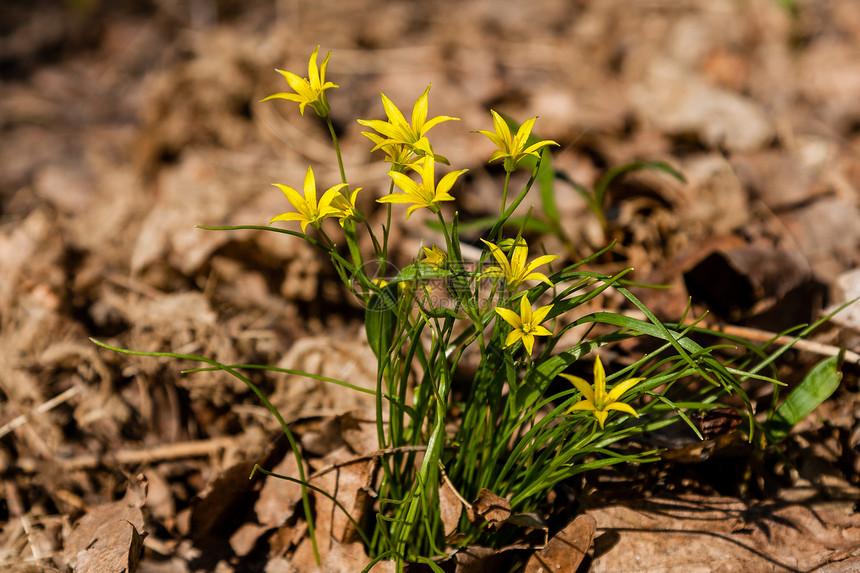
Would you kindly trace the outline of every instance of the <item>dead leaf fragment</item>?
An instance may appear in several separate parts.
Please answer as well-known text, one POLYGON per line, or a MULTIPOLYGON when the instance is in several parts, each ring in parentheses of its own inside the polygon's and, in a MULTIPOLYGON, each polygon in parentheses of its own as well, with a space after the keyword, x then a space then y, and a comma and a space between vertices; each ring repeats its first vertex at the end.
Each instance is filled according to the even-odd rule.
POLYGON ((592 544, 596 527, 596 520, 590 515, 584 514, 579 516, 561 531, 554 536, 544 548, 533 555, 527 563, 524 573, 572 572, 576 571, 592 544))
POLYGON ((459 522, 463 508, 463 503, 457 494, 453 490, 450 484, 446 482, 439 487, 439 492, 440 514, 446 539, 450 538, 457 530, 459 526, 459 522))
POLYGON ((482 488, 473 504, 472 508, 468 509, 470 519, 474 524, 483 521, 488 523, 490 527, 496 527, 507 520, 511 514, 510 506, 509 502, 486 488, 482 488))
POLYGON ((144 526, 144 520, 141 508, 145 502, 145 481, 143 486, 130 486, 123 500, 95 506, 86 513, 68 537, 65 544, 64 555, 68 565, 75 571, 85 573, 134 573, 137 569, 139 556, 142 549, 144 536, 140 532, 144 526))
POLYGON ((809 571, 833 560, 845 550, 854 550, 860 543, 860 519, 857 515, 828 509, 771 502, 747 503, 735 498, 711 496, 681 496, 676 498, 640 500, 629 507, 617 506, 588 510, 594 516, 601 531, 615 536, 618 542, 611 548, 593 559, 591 571, 598 573, 628 570, 634 562, 636 571, 689 573, 693 571, 725 572, 746 571, 809 571))

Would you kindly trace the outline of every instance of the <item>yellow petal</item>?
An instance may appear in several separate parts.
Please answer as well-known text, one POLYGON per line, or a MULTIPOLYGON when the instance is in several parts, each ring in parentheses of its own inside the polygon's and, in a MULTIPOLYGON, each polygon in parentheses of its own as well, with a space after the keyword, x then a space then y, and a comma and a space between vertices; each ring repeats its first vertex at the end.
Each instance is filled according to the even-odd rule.
POLYGON ((420 202, 420 198, 408 193, 394 193, 396 194, 387 195, 376 200, 381 203, 395 203, 400 204, 420 202))
POLYGON ((384 109, 391 125, 394 126, 402 126, 407 124, 404 116, 396 106, 383 93, 381 96, 384 109))
POLYGON ((317 203, 316 192, 315 178, 311 167, 309 166, 307 170, 304 182, 304 196, 307 203, 316 207, 317 203))
POLYGON ((594 407, 594 392, 592 387, 587 381, 579 377, 562 373, 560 375, 572 383, 588 402, 594 407))
POLYGON ((502 116, 493 110, 490 111, 493 117, 494 124, 494 128, 502 143, 499 147, 505 151, 510 153, 510 143, 512 139, 511 133, 506 121, 502 117, 502 116))
MULTIPOLYGON (((491 253, 500 265, 499 269, 506 278, 511 279, 511 269, 510 264, 507 258, 498 246, 483 239, 481 239, 489 248, 491 253)), ((494 267, 484 272, 489 272, 497 268, 494 267)))
POLYGON ((523 280, 537 280, 546 284, 551 287, 555 286, 549 279, 546 275, 537 272, 533 272, 523 277, 522 281, 523 280))
POLYGON ((605 408, 606 411, 612 410, 621 411, 629 414, 633 416, 638 418, 638 413, 628 404, 621 402, 617 402, 608 405, 605 408))
POLYGON ((523 295, 520 302, 520 313, 521 319, 523 324, 532 324, 532 308, 527 296, 523 295))
POLYGON ((308 77, 311 87, 318 87, 321 83, 319 74, 316 63, 317 55, 320 47, 318 44, 317 46, 310 56, 308 70, 308 77))
POLYGON ((405 192, 414 195, 418 194, 419 191, 418 186, 411 178, 404 174, 396 171, 389 171, 388 174, 394 181, 397 186, 405 192))
POLYGON ((550 305, 543 306, 532 312, 533 322, 537 325, 541 323, 545 320, 547 315, 550 311, 554 305, 550 305))
POLYGON ((599 355, 597 355, 594 365, 594 383, 595 395, 598 400, 602 400, 606 394, 605 371, 599 355))
POLYGON ((280 214, 274 217, 270 220, 270 224, 277 221, 299 221, 301 224, 302 232, 305 232, 306 227, 310 222, 308 218, 301 214, 292 212, 288 212, 280 214))
POLYGON ((512 345, 522 338, 523 338, 523 334, 521 330, 516 329, 507 335, 504 345, 504 349, 512 345))
POLYGON ((531 262, 526 269, 526 272, 530 272, 538 267, 551 262, 559 258, 558 256, 554 255, 544 255, 539 257, 538 257, 531 262))
POLYGON ((537 324, 533 324, 530 333, 535 336, 551 336, 553 333, 546 328, 542 326, 537 324))
POLYGON ((528 254, 528 248, 526 243, 521 237, 517 242, 513 249, 511 257, 511 267, 514 273, 518 274, 525 269, 526 262, 528 254))
POLYGON ((568 412, 575 411, 595 411, 595 407, 592 403, 587 400, 583 399, 571 406, 568 410, 568 412))
POLYGON ((639 378, 634 378, 628 379, 614 386, 609 392, 607 396, 608 402, 614 402, 619 399, 622 395, 645 378, 641 377, 639 378))
POLYGON ((523 334, 522 337, 523 344, 525 348, 527 353, 529 356, 532 354, 534 343, 534 338, 533 334, 529 333, 530 334, 523 334))
POLYGON ((448 192, 459 177, 464 173, 468 171, 468 169, 459 170, 451 172, 442 177, 436 187, 437 194, 447 194, 448 192))
POLYGON ((422 136, 422 130, 428 114, 428 100, 430 85, 429 85, 418 99, 414 105, 412 115, 412 126, 418 137, 422 136))
POLYGON ((509 324, 515 328, 519 328, 523 325, 519 315, 513 311, 505 308, 497 307, 493 310, 498 314, 509 324))
POLYGON ((516 135, 517 139, 523 144, 527 141, 537 117, 525 121, 520 127, 516 135))

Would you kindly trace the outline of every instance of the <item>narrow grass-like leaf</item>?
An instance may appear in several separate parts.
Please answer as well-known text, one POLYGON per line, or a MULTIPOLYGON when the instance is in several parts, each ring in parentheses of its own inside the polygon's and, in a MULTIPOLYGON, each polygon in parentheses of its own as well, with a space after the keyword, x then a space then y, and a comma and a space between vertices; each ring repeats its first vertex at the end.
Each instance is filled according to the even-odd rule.
POLYGON ((839 370, 843 354, 827 358, 821 361, 806 375, 802 381, 776 410, 773 417, 765 425, 772 439, 778 441, 786 437, 793 427, 833 394, 840 384, 842 374, 839 370))
POLYGON ((369 345, 379 361, 388 354, 394 340, 398 319, 397 307, 400 297, 397 284, 387 284, 377 292, 371 295, 365 314, 365 329, 369 345))

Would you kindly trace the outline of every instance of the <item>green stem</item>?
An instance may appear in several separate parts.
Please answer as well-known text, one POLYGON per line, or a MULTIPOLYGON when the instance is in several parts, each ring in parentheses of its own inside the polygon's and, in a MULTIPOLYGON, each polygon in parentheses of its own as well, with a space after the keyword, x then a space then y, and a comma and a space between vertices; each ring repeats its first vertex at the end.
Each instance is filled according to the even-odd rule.
POLYGON ((350 220, 345 222, 343 229, 347 244, 351 255, 353 259, 353 263, 356 269, 363 269, 363 261, 358 244, 354 222, 350 220))
MULTIPOLYGON (((325 119, 334 145, 341 177, 343 183, 347 185, 347 181, 341 153, 337 137, 333 125, 329 116, 326 116, 325 119)), ((348 186, 346 189, 348 194, 348 186)))
MULTIPOLYGON (((386 223, 383 227, 383 240, 381 256, 379 258, 379 271, 380 275, 384 274, 387 266, 387 261, 388 241, 392 217, 392 206, 389 202, 387 205, 386 223)), ((390 184, 388 195, 391 195, 394 191, 394 181, 392 180, 390 184)))
POLYGON ((502 202, 501 201, 500 217, 504 214, 506 206, 507 197, 511 175, 511 171, 506 171, 505 181, 504 182, 502 202))
MULTIPOLYGON (((449 232, 441 212, 437 207, 436 213, 438 218, 440 222, 441 228, 445 239, 447 252, 449 253, 449 257, 453 257, 456 258, 456 253, 460 250, 454 248, 449 232)), ((451 261, 461 265, 462 261, 457 260, 455 261, 451 261)))

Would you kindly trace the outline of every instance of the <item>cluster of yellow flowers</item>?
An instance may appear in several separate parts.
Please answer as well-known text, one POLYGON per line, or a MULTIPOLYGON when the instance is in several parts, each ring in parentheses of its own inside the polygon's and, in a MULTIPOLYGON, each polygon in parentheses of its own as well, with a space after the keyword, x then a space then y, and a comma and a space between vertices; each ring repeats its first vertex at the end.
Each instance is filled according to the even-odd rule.
MULTIPOLYGON (((373 151, 382 149, 392 166, 388 174, 401 193, 393 193, 378 199, 379 203, 408 204, 407 220, 416 209, 425 208, 439 216, 439 203, 454 200, 450 192, 457 180, 467 169, 449 172, 436 182, 435 163, 450 164, 445 157, 435 154, 427 136, 429 129, 443 122, 460 120, 449 116, 438 116, 428 120, 429 85, 414 104, 410 123, 388 97, 380 95, 388 121, 359 119, 358 123, 375 131, 362 133, 374 143, 373 151), (419 181, 414 180, 406 174, 408 169, 418 173, 419 181)), ((360 187, 350 192, 345 181, 326 190, 318 201, 313 170, 308 166, 303 194, 288 186, 276 183, 296 211, 279 214, 270 221, 298 221, 304 233, 309 224, 319 230, 323 219, 337 217, 342 228, 349 221, 363 221, 364 217, 355 204, 360 187)), ((528 264, 528 244, 519 236, 515 241, 507 241, 511 255, 507 256, 500 245, 483 240, 498 265, 483 271, 482 277, 503 278, 513 300, 524 281, 535 280, 554 286, 547 276, 535 270, 555 260, 557 256, 543 254, 528 264)), ((581 378, 563 374, 582 394, 582 399, 569 409, 592 411, 602 429, 610 409, 637 416, 636 410, 618 399, 644 378, 631 378, 620 383, 607 393, 605 372, 598 356, 594 364, 594 388, 581 378)), ((541 149, 556 142, 546 139, 527 146, 536 117, 524 122, 514 135, 500 114, 491 109, 495 131, 477 131, 490 139, 497 147, 489 161, 502 160, 508 178, 528 156, 539 158, 541 149)), ((283 99, 298 102, 302 115, 308 105, 322 118, 328 120, 330 109, 325 90, 340 87, 324 78, 331 51, 317 68, 318 45, 310 57, 307 79, 278 69, 295 93, 277 93, 262 100, 283 99)), ((500 306, 493 309, 511 328, 504 342, 505 349, 521 341, 528 357, 532 355, 536 336, 551 336, 552 332, 543 325, 554 305, 546 305, 533 310, 526 292, 519 295, 519 312, 500 306)), ((448 263, 448 255, 435 245, 424 249, 425 258, 420 262, 442 270, 448 263)))

